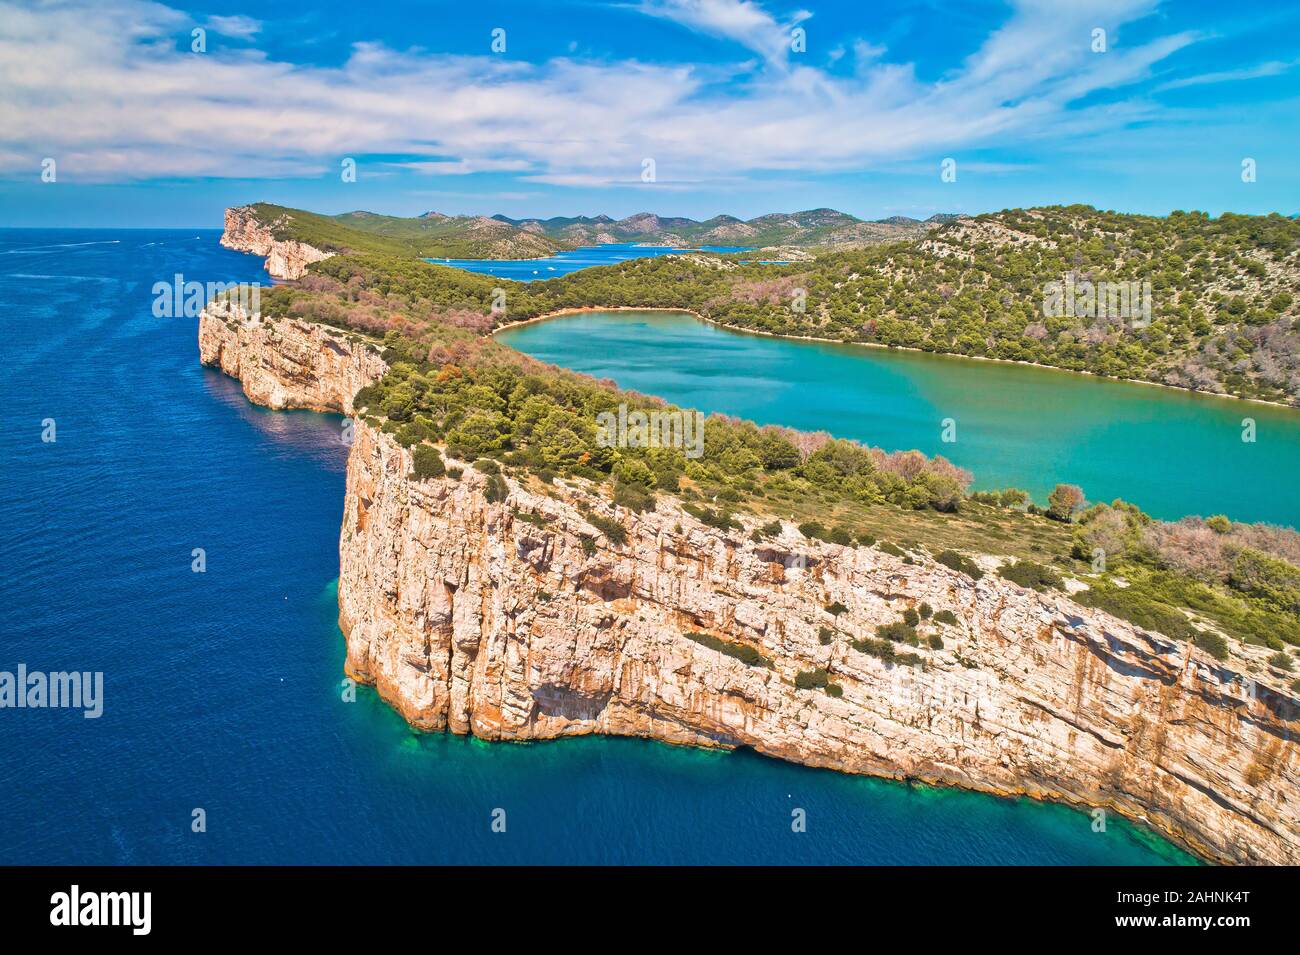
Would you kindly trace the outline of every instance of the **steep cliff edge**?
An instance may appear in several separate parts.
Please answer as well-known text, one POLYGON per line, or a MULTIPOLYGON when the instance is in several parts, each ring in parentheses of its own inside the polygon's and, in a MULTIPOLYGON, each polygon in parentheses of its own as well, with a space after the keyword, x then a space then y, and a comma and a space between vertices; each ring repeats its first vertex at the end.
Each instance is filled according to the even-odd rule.
MULTIPOLYGON (((347 637, 347 673, 374 686, 412 725, 496 739, 541 739, 598 732, 709 746, 742 746, 808 765, 1105 807, 1143 822, 1207 857, 1228 862, 1300 863, 1300 816, 1295 703, 1280 686, 1241 680, 1257 648, 1241 647, 1222 665, 1192 646, 1153 635, 1055 592, 1035 593, 989 574, 979 582, 922 557, 910 565, 875 548, 844 547, 807 540, 790 528, 764 544, 705 526, 667 500, 645 515, 614 510, 575 482, 508 481, 508 499, 489 504, 482 474, 467 468, 460 480, 413 481, 411 454, 360 421, 349 458, 340 552, 340 624, 347 637), (958 624, 942 627, 943 648, 915 650, 925 668, 889 663, 851 645, 922 602, 955 615, 958 624), (750 666, 699 641, 699 633, 752 648, 772 664, 750 666), (628 539, 617 545, 586 520, 584 510, 620 520, 628 539), (821 668, 843 695, 796 686, 797 676, 821 668)), ((203 360, 241 378, 251 399, 276 406, 348 411, 354 390, 382 372, 382 359, 337 332, 284 320, 271 327, 241 317, 205 315, 199 330, 203 360)))
POLYGON ((223 234, 219 243, 227 248, 264 257, 266 270, 274 278, 292 280, 301 278, 310 264, 330 257, 335 254, 295 240, 279 240, 274 237, 274 223, 263 223, 250 206, 226 208, 223 234))
POLYGON ((237 304, 221 301, 209 303, 200 315, 198 337, 201 363, 212 366, 239 380, 250 401, 276 409, 301 408, 326 412, 352 413, 352 398, 360 388, 380 378, 388 369, 376 347, 355 335, 316 324, 285 318, 273 322, 247 315, 237 304))

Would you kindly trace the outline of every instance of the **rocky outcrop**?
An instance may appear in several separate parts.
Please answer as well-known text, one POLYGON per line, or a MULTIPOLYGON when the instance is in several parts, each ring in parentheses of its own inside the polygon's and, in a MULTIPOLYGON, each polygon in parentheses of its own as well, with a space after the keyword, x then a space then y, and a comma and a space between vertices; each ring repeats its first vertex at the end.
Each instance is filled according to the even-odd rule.
POLYGON ((263 222, 251 206, 226 208, 223 234, 219 243, 224 247, 264 257, 266 270, 275 279, 297 280, 305 274, 308 265, 330 257, 334 254, 295 240, 276 239, 274 235, 276 224, 263 222))
POLYGON ((223 300, 209 303, 200 315, 198 336, 201 362, 240 380, 244 391, 251 401, 275 409, 297 408, 352 414, 352 398, 360 388, 380 378, 388 369, 375 344, 347 332, 289 318, 267 321, 256 315, 250 316, 236 303, 223 300))
MULTIPOLYGON (((374 686, 413 726, 501 740, 543 739, 591 733, 638 736, 700 746, 750 747, 774 757, 851 772, 920 780, 1098 807, 1141 821, 1206 857, 1227 862, 1300 864, 1300 802, 1296 703, 1279 683, 1244 680, 1256 649, 1238 647, 1227 663, 1052 593, 1037 594, 990 574, 977 581, 919 555, 912 564, 877 550, 808 541, 791 528, 765 543, 705 526, 669 501, 640 516, 610 507, 578 483, 508 482, 508 499, 488 503, 482 474, 469 467, 458 480, 413 481, 411 453, 360 421, 349 459, 340 553, 339 604, 350 676, 374 686), (894 664, 852 646, 923 602, 957 617, 956 625, 924 627, 942 637, 942 648, 895 646, 920 658, 917 667, 894 664), (753 649, 771 662, 753 667, 700 641, 700 634, 753 649), (620 521, 627 541, 616 544, 583 516, 594 512, 620 521), (841 693, 799 687, 818 669, 841 693)), ((322 391, 306 386, 310 325, 289 334, 207 332, 231 374, 290 375, 278 391, 266 383, 245 391, 324 405, 322 391), (283 345, 293 353, 282 361, 270 354, 283 345), (231 353, 251 348, 257 360, 231 353)), ((339 408, 355 380, 337 370, 326 372, 339 408)))

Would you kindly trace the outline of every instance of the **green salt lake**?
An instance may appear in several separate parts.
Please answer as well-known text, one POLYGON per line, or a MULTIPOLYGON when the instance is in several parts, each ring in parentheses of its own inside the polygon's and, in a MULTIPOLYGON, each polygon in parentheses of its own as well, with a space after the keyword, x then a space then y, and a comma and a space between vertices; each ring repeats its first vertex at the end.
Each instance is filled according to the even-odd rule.
POLYGON ((890 450, 915 449, 944 456, 975 473, 974 489, 1023 487, 1041 504, 1057 481, 1079 484, 1091 502, 1123 498, 1164 519, 1224 513, 1234 519, 1300 526, 1300 410, 1027 366, 895 350, 776 338, 730 331, 680 312, 595 311, 502 330, 497 340, 535 357, 685 406, 852 438, 890 450), (1254 442, 1243 441, 1244 418, 1254 421, 1254 442), (955 426, 955 441, 943 441, 946 419, 955 426))

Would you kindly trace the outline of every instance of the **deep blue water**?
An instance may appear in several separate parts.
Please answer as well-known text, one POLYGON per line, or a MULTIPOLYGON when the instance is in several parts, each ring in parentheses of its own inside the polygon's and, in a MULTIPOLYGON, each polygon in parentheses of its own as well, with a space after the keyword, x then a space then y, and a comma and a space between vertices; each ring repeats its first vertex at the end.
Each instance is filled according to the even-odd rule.
POLYGON ((488 744, 458 737, 414 734, 366 688, 353 704, 341 700, 343 639, 336 626, 337 535, 345 483, 339 417, 300 412, 271 412, 249 406, 235 382, 197 364, 194 318, 156 319, 150 313, 152 283, 173 279, 266 281, 255 259, 218 248, 218 232, 0 231, 0 324, 6 346, 1 384, 0 482, 0 670, 99 670, 105 673, 104 715, 93 721, 72 710, 0 709, 0 863, 741 863, 1153 863, 1187 858, 1119 821, 1095 835, 1088 816, 1065 808, 853 777, 792 766, 745 753, 701 752, 641 741, 593 738, 531 745, 488 744), (206 549, 207 573, 191 573, 191 550, 206 549), (793 808, 807 810, 807 833, 790 831, 793 808), (193 809, 206 810, 207 832, 190 832, 193 809), (507 832, 493 834, 490 815, 507 810, 507 832), (57 442, 39 440, 46 418, 56 420, 57 442))
MULTIPOLYGON (((591 266, 606 265, 641 257, 653 257, 690 251, 685 249, 617 243, 575 249, 558 253, 546 258, 514 260, 472 259, 432 259, 428 261, 476 272, 519 281, 541 280, 558 277, 591 266)), ((745 247, 703 246, 701 250, 719 253, 745 252, 745 247)))

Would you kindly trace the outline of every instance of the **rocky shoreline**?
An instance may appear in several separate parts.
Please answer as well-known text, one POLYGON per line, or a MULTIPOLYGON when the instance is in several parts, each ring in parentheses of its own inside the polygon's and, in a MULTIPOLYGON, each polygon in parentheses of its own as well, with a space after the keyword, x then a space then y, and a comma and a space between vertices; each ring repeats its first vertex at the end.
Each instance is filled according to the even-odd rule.
MULTIPOLYGON (((358 420, 349 460, 340 547, 339 605, 350 676, 369 683, 415 727, 516 741, 605 732, 716 748, 741 746, 807 765, 1103 808, 1140 822, 1207 859, 1230 863, 1300 864, 1296 703, 1282 687, 1244 679, 1254 648, 1238 647, 1226 662, 1074 602, 1061 592, 1035 593, 991 574, 978 581, 920 556, 912 565, 875 548, 838 546, 806 539, 791 527, 765 543, 703 525, 669 499, 640 515, 604 503, 577 480, 551 485, 507 479, 508 499, 490 504, 482 492, 486 477, 469 467, 459 480, 413 481, 411 454, 386 435, 358 420), (885 662, 850 645, 924 602, 955 615, 939 649, 918 648, 924 669, 885 662), (755 649, 771 666, 750 666, 693 638, 702 635, 755 649), (796 686, 798 674, 824 669, 843 694, 796 686), (586 519, 592 512, 620 521, 627 541, 615 543, 586 519)), ((199 319, 200 359, 240 379, 250 399, 268 405, 350 413, 352 395, 387 369, 374 347, 344 332, 286 319, 267 324, 216 304, 199 319)))

